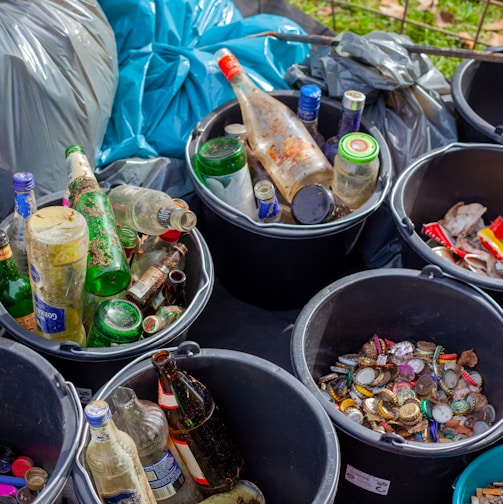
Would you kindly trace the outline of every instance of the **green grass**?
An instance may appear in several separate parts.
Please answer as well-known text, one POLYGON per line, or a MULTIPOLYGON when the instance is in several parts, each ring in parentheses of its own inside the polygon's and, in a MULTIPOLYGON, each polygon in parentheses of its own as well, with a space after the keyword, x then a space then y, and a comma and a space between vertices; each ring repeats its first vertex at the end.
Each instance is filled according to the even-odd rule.
MULTIPOLYGON (((289 3, 338 33, 349 31, 362 35, 374 30, 381 30, 396 33, 400 33, 402 22, 388 17, 375 14, 357 8, 356 6, 366 6, 378 11, 381 0, 349 0, 355 7, 338 6, 335 2, 335 26, 330 7, 330 0, 287 0, 289 3)), ((486 4, 483 0, 439 0, 435 11, 449 13, 452 17, 453 21, 450 26, 437 27, 449 32, 458 34, 463 33, 475 38, 486 4)), ((414 43, 420 45, 429 45, 445 48, 467 48, 459 38, 426 28, 405 23, 403 33, 409 36, 414 43)), ((417 0, 410 0, 406 18, 430 26, 436 26, 434 12, 418 9, 419 4, 417 0)), ((462 60, 456 58, 441 56, 428 56, 446 78, 450 79, 456 68, 462 60)), ((498 22, 503 16, 503 6, 490 4, 484 20, 484 25, 498 22)), ((482 30, 478 40, 486 43, 490 43, 493 32, 482 30)), ((475 49, 485 49, 485 45, 479 44, 475 49)), ((401 4, 405 6, 405 0, 400 0, 401 4)), ((503 35, 501 30, 498 34, 503 35)))

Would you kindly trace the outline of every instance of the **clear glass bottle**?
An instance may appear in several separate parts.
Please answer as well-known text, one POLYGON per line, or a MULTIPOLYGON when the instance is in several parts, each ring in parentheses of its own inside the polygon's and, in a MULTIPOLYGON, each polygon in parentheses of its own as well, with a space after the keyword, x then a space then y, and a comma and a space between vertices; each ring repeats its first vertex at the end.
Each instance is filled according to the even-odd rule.
POLYGON ((175 229, 182 232, 189 232, 197 225, 196 215, 190 210, 177 205, 169 195, 161 191, 147 188, 124 184, 111 189, 108 195, 114 211, 118 225, 127 225, 135 229, 140 233, 151 235, 160 235, 170 229, 175 229))
POLYGON ((67 164, 69 181, 68 185, 70 198, 69 205, 83 215, 87 222, 89 231, 89 246, 86 279, 86 289, 93 294, 101 296, 111 296, 127 288, 131 279, 129 265, 117 231, 117 224, 108 198, 99 185, 82 147, 73 145, 66 149, 65 153, 67 164))
POLYGON ((127 433, 118 429, 114 422, 107 402, 100 400, 93 400, 84 409, 85 417, 90 427, 90 440, 85 452, 86 463, 89 468, 98 494, 102 503, 107 504, 122 502, 141 504, 156 504, 156 500, 148 482, 146 474, 143 469, 135 442, 127 433))
POLYGON ((240 480, 231 490, 218 494, 213 495, 202 501, 200 504, 264 504, 266 503, 264 495, 257 485, 247 480, 240 480))
POLYGON ((341 138, 337 155, 334 162, 334 176, 332 190, 348 207, 351 211, 355 210, 365 203, 375 191, 379 169, 379 145, 373 136, 363 133, 350 133, 341 138))
POLYGON ((198 150, 195 160, 196 167, 204 183, 214 195, 232 207, 251 217, 255 215, 256 209, 250 172, 248 167, 246 150, 243 143, 237 139, 224 136, 213 138, 205 142, 198 150))
POLYGON ((154 315, 150 315, 144 318, 143 323, 143 329, 146 334, 154 334, 160 331, 182 316, 185 310, 185 308, 181 306, 171 305, 165 305, 167 306, 162 306, 156 311, 154 315))
MULTIPOLYGON (((179 261, 188 251, 187 247, 183 243, 179 242, 161 259, 159 263, 151 265, 143 274, 136 283, 130 286, 126 291, 126 297, 131 301, 137 305, 143 310, 149 305, 155 310, 163 304, 164 298, 156 300, 156 296, 162 292, 162 288, 166 281, 170 270, 177 268, 179 261)), ((149 314, 144 311, 144 315, 149 314)))
POLYGON ((274 185, 270 180, 266 179, 257 181, 254 186, 254 192, 257 202, 258 211, 257 212, 257 220, 266 223, 273 223, 296 224, 292 216, 290 208, 286 205, 279 203, 274 185))
POLYGON ((305 126, 294 111, 277 99, 259 88, 244 71, 237 59, 228 49, 220 49, 215 53, 215 58, 221 70, 234 90, 239 103, 244 124, 246 128, 248 140, 253 150, 268 172, 276 187, 289 204, 298 190, 305 185, 317 183, 330 188, 333 176, 333 169, 305 126))
POLYGON ((341 118, 338 126, 337 134, 331 137, 323 144, 322 149, 330 163, 333 164, 338 151, 338 141, 346 134, 359 131, 362 116, 365 104, 366 98, 365 94, 355 90, 349 90, 343 93, 341 118))
POLYGON ((86 334, 83 324, 83 297, 87 266, 89 235, 88 226, 84 217, 77 211, 68 207, 58 206, 50 206, 39 209, 28 219, 26 231, 27 254, 30 266, 30 280, 33 296, 36 324, 35 332, 51 340, 58 341, 72 340, 85 347, 86 334))
POLYGON ((312 136, 320 148, 325 143, 325 139, 318 129, 318 118, 321 101, 322 91, 316 84, 304 84, 299 91, 299 99, 297 113, 298 116, 312 136))
POLYGON ((19 273, 16 265, 9 242, 9 238, 4 230, 0 229, 0 301, 9 314, 20 324, 27 329, 32 330, 35 328, 35 319, 32 295, 29 276, 19 273))
POLYGON ((31 172, 19 172, 12 175, 15 203, 13 218, 9 225, 7 232, 12 253, 19 272, 25 275, 29 275, 29 268, 26 250, 25 237, 26 224, 27 220, 37 209, 34 187, 35 187, 34 176, 31 172))
POLYGON ((201 493, 189 474, 183 474, 182 469, 168 444, 169 430, 165 413, 156 403, 146 400, 140 400, 133 389, 126 387, 120 386, 115 389, 111 397, 116 409, 113 418, 118 428, 129 434, 135 442, 142 465, 157 502, 173 504, 196 504, 203 498, 201 493))
POLYGON ((218 408, 209 390, 197 379, 185 371, 178 369, 174 355, 166 350, 161 350, 152 355, 152 363, 158 374, 159 380, 158 404, 166 411, 171 436, 187 466, 193 478, 206 496, 216 493, 230 490, 238 480, 243 467, 243 460, 222 419, 218 408))
POLYGON ((137 246, 138 242, 138 232, 134 229, 128 226, 124 225, 122 226, 118 226, 118 235, 124 250, 128 263, 131 263, 133 255, 137 246))
POLYGON ((350 211, 346 204, 334 193, 323 186, 319 185, 308 185, 299 190, 294 197, 291 207, 291 213, 296 223, 306 225, 320 224, 338 219, 348 215, 350 211))

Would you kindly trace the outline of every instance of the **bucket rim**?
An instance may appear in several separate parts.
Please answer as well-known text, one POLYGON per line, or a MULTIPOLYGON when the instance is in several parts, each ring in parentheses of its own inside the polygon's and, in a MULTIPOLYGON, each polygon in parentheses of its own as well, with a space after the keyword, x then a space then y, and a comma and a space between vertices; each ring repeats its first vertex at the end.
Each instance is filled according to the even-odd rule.
MULTIPOLYGON (((161 350, 168 350, 175 353, 176 359, 222 358, 257 368, 265 372, 273 374, 275 378, 296 390, 303 389, 310 395, 308 388, 298 381, 294 376, 278 365, 259 356, 231 349, 207 348, 201 348, 197 342, 187 340, 177 347, 156 348, 137 357, 118 372, 96 393, 93 399, 104 399, 127 377, 131 378, 153 368, 149 360, 153 354, 161 350)), ((340 472, 340 447, 335 428, 329 416, 317 401, 312 401, 310 405, 323 431, 327 445, 326 450, 328 455, 326 467, 320 481, 331 482, 329 489, 331 499, 335 498, 340 472)), ((79 447, 74 460, 72 477, 77 481, 77 488, 82 489, 82 484, 86 485, 87 492, 85 503, 90 504, 101 504, 96 494, 91 479, 85 468, 83 461, 84 450, 89 433, 89 426, 85 424, 79 447)), ((324 496, 317 496, 310 504, 324 504, 328 502, 324 496)))
MULTIPOLYGON (((463 92, 463 81, 465 76, 475 65, 478 66, 484 62, 467 59, 460 63, 455 70, 452 78, 451 87, 451 94, 455 107, 464 119, 473 126, 480 130, 484 135, 498 143, 503 143, 503 134, 496 132, 497 126, 490 123, 476 113, 468 102, 463 92)), ((503 46, 497 46, 484 49, 487 52, 503 52, 503 46)))
POLYGON ((395 434, 380 434, 349 419, 328 401, 315 381, 308 367, 304 351, 306 340, 305 328, 316 318, 317 310, 330 298, 341 290, 358 282, 391 276, 414 279, 421 278, 426 281, 440 282, 452 289, 460 289, 470 292, 470 297, 484 306, 503 322, 503 309, 490 296, 480 289, 444 273, 437 265, 427 265, 422 271, 405 268, 386 268, 356 272, 335 281, 327 286, 310 299, 299 314, 295 322, 291 337, 290 354, 295 376, 304 384, 322 405, 338 428, 346 434, 356 439, 361 440, 377 448, 394 453, 420 457, 450 457, 477 451, 501 439, 503 432, 503 417, 484 433, 451 443, 425 443, 413 442, 395 434))
POLYGON ((472 272, 445 260, 433 251, 415 230, 414 224, 408 216, 405 210, 405 203, 404 190, 411 175, 418 170, 422 169, 429 161, 441 154, 465 150, 493 150, 503 153, 503 145, 486 143, 471 143, 456 142, 433 150, 415 160, 396 180, 390 196, 391 211, 400 235, 406 243, 428 263, 436 264, 447 273, 466 282, 488 290, 499 292, 503 291, 503 280, 472 272))
MULTIPOLYGON (((392 181, 392 159, 386 140, 375 125, 363 117, 361 123, 378 142, 380 146, 380 169, 376 189, 371 197, 359 208, 344 218, 326 223, 306 226, 275 223, 258 223, 251 218, 221 200, 210 191, 200 180, 195 173, 193 166, 196 148, 199 144, 201 135, 221 114, 229 109, 238 105, 238 99, 232 99, 222 104, 195 125, 186 143, 185 150, 185 156, 190 179, 198 196, 211 210, 230 223, 255 234, 272 238, 297 239, 313 238, 337 233, 351 228, 360 224, 380 207, 391 189, 392 181)), ((292 90, 276 90, 268 93, 278 98, 298 96, 300 91, 292 90)), ((337 100, 322 96, 321 101, 322 106, 328 104, 341 106, 337 100)))

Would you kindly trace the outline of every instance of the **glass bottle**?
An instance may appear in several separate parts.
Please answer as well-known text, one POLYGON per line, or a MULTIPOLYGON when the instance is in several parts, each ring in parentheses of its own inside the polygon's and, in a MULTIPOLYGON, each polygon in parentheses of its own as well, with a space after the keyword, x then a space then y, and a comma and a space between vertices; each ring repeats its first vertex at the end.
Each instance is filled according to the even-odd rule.
POLYGON ((264 504, 266 503, 265 498, 262 492, 255 484, 247 480, 240 480, 231 490, 218 494, 213 495, 200 502, 200 504, 264 504))
POLYGON ((215 53, 215 58, 221 70, 234 90, 239 103, 244 124, 246 128, 248 140, 253 150, 268 172, 276 187, 289 204, 292 200, 294 195, 303 185, 318 183, 329 188, 333 177, 333 168, 294 111, 277 99, 256 86, 243 69, 235 56, 227 49, 220 49, 215 53))
POLYGON ((183 307, 187 306, 186 292, 185 287, 186 289, 187 275, 181 269, 175 268, 170 271, 164 289, 164 294, 166 305, 178 305, 183 307))
POLYGON ((107 504, 122 502, 141 504, 155 504, 156 501, 142 466, 135 443, 129 435, 117 428, 114 422, 107 402, 100 400, 93 400, 84 409, 85 417, 90 427, 90 440, 86 448, 85 455, 86 463, 90 470, 97 492, 102 503, 107 504))
POLYGON ((224 136, 213 138, 205 142, 198 150, 195 160, 197 170, 201 176, 204 183, 214 195, 232 207, 251 217, 255 215, 256 209, 250 172, 248 167, 246 150, 243 143, 237 139, 224 136))
POLYGON ((84 346, 86 339, 86 333, 82 322, 83 298, 88 253, 89 235, 88 226, 84 217, 77 211, 68 207, 58 206, 50 206, 39 209, 28 219, 26 231, 27 254, 30 266, 30 281, 32 290, 36 324, 35 332, 51 340, 58 341, 72 340, 84 346))
POLYGON ((337 155, 334 162, 334 176, 332 188, 334 192, 348 207, 351 211, 355 210, 365 203, 375 191, 379 169, 379 145, 373 136, 363 133, 350 133, 341 138, 337 155))
POLYGON ((320 148, 325 143, 325 139, 318 129, 318 118, 321 101, 322 91, 316 84, 305 84, 300 88, 297 114, 298 116, 312 136, 320 148))
POLYGON ((124 225, 122 226, 118 226, 118 235, 124 250, 128 263, 131 263, 133 255, 135 251, 138 241, 138 232, 134 229, 128 226, 124 225))
POLYGON ((308 185, 299 190, 294 197, 291 207, 292 216, 298 224, 310 225, 319 224, 332 221, 348 215, 350 211, 346 204, 336 195, 331 191, 320 185, 308 185))
POLYGON ((127 225, 135 229, 140 233, 151 235, 159 235, 170 229, 175 229, 182 232, 189 232, 196 226, 197 220, 196 215, 190 210, 182 207, 175 203, 169 195, 161 191, 147 188, 124 184, 111 189, 108 195, 117 221, 119 225, 127 225))
POLYGON ((87 222, 89 230, 89 246, 86 279, 86 289, 93 294, 101 296, 109 296, 117 293, 127 288, 131 280, 129 265, 117 231, 117 225, 111 205, 107 197, 98 184, 93 171, 83 150, 80 146, 72 145, 66 149, 65 154, 67 162, 69 181, 68 185, 70 196, 69 202, 70 206, 82 214, 87 222))
POLYGON ((333 164, 338 151, 338 141, 346 134, 359 131, 361 119, 366 99, 365 94, 355 90, 349 90, 343 93, 341 118, 338 126, 337 134, 327 139, 322 148, 325 155, 331 164, 333 164))
POLYGON ((116 410, 113 417, 117 427, 130 435, 136 445, 141 462, 154 495, 158 503, 181 504, 194 504, 202 500, 202 495, 190 475, 184 475, 182 470, 168 444, 169 434, 168 425, 165 413, 156 403, 146 400, 140 400, 133 389, 119 385, 112 394, 112 400, 116 410))
POLYGON ((135 342, 141 338, 143 317, 141 312, 135 304, 123 299, 110 299, 100 303, 96 309, 88 336, 87 347, 107 347, 135 342))
POLYGON ((181 306, 171 305, 165 305, 167 306, 162 306, 156 311, 154 315, 150 315, 144 318, 143 323, 143 329, 146 334, 154 334, 160 331, 172 323, 179 318, 185 310, 185 308, 181 306))
POLYGON ((209 390, 198 380, 187 372, 178 369, 174 355, 166 350, 160 350, 152 356, 152 363, 158 374, 159 380, 158 404, 166 411, 171 436, 187 466, 193 478, 199 485, 205 496, 231 489, 238 480, 243 466, 243 460, 222 419, 218 408, 209 390))
POLYGON ((29 276, 19 273, 16 265, 9 242, 9 238, 4 230, 0 229, 0 301, 9 314, 20 324, 27 329, 32 330, 35 328, 35 319, 32 295, 29 276))
POLYGON ((136 283, 132 285, 127 289, 126 294, 127 299, 139 306, 142 310, 151 303, 154 310, 163 304, 164 298, 160 299, 154 299, 162 290, 162 288, 167 279, 170 270, 177 267, 181 257, 187 253, 188 249, 183 243, 179 242, 163 257, 159 263, 151 265, 143 274, 136 283))
POLYGON ((34 175, 29 172, 19 172, 14 174, 12 178, 14 191, 15 203, 15 207, 12 220, 9 225, 7 232, 12 253, 19 272, 24 275, 29 275, 29 269, 26 249, 25 236, 26 224, 27 220, 37 209, 34 187, 34 175))
POLYGON ((254 186, 254 192, 257 202, 258 209, 257 214, 257 220, 266 223, 274 223, 295 224, 290 209, 287 205, 280 204, 276 195, 276 191, 273 183, 270 180, 266 179, 257 181, 254 186))

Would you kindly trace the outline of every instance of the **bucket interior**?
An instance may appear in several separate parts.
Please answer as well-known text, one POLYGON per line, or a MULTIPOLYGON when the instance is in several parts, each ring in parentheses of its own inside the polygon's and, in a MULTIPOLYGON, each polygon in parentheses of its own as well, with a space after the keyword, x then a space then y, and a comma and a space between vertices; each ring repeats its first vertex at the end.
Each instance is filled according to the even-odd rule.
MULTIPOLYGON (((186 370, 207 385, 220 409, 224 420, 243 456, 245 463, 243 477, 256 483, 263 492, 268 503, 277 504, 333 503, 338 475, 338 445, 334 430, 327 416, 304 387, 300 387, 296 379, 284 370, 260 358, 231 351, 208 349, 195 356, 177 359, 179 368, 186 370)), ((116 375, 103 392, 102 398, 107 399, 116 386, 123 385, 133 388, 140 399, 157 400, 157 376, 149 360, 136 366, 126 373, 116 375)), ((82 492, 82 485, 76 483, 76 490, 82 492)), ((78 459, 83 463, 83 456, 78 459)))

